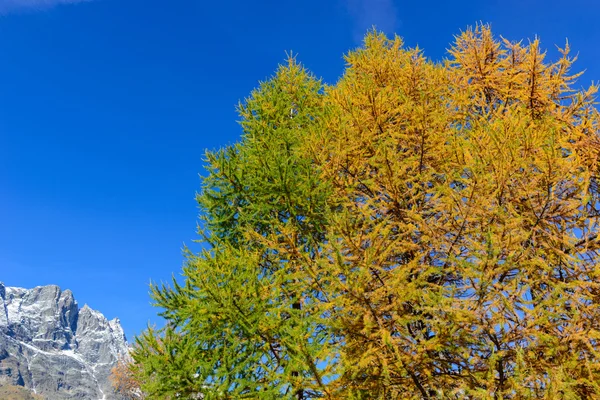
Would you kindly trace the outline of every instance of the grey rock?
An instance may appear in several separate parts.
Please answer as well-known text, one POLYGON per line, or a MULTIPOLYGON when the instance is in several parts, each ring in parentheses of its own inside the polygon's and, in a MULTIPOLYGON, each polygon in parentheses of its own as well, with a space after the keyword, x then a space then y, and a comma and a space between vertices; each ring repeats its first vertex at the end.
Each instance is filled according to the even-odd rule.
POLYGON ((100 312, 93 310, 86 305, 79 307, 70 290, 62 290, 57 286, 43 286, 30 289, 7 287, 0 283, 0 379, 14 385, 26 387, 45 398, 56 400, 84 399, 89 400, 116 400, 121 398, 113 391, 109 380, 110 372, 120 358, 128 358, 129 348, 125 335, 118 319, 108 321, 100 312))

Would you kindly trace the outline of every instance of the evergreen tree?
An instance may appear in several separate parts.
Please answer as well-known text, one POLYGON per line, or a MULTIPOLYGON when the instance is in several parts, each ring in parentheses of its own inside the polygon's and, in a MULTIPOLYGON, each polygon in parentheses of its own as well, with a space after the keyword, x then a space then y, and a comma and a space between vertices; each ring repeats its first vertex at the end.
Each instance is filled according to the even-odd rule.
POLYGON ((151 329, 138 339, 139 348, 134 355, 137 364, 137 373, 150 379, 144 389, 151 397, 202 394, 207 398, 304 398, 321 397, 327 393, 326 383, 334 374, 331 348, 334 343, 326 326, 326 316, 318 306, 324 295, 320 286, 320 278, 312 269, 325 233, 328 190, 320 181, 313 162, 300 150, 310 131, 318 122, 322 113, 321 84, 292 59, 272 79, 262 84, 239 108, 244 135, 241 143, 207 154, 208 173, 197 199, 202 212, 201 234, 211 247, 198 256, 188 252, 184 271, 185 285, 154 287, 152 293, 168 325, 159 333, 151 329))

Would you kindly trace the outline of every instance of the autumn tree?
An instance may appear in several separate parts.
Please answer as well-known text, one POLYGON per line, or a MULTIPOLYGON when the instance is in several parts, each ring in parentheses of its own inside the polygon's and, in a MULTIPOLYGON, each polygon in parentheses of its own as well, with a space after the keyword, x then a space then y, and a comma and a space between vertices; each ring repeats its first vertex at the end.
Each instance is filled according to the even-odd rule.
POLYGON ((568 44, 557 61, 548 62, 537 39, 526 44, 494 38, 488 26, 478 26, 458 34, 446 60, 434 64, 418 49, 406 49, 399 37, 390 39, 377 32, 367 34, 364 46, 346 55, 347 69, 338 84, 325 88, 293 60, 240 106, 244 134, 240 143, 208 156, 209 168, 199 200, 202 212, 201 233, 209 247, 201 255, 187 254, 183 285, 154 287, 153 295, 167 322, 166 329, 144 333, 134 355, 141 380, 152 378, 154 395, 205 393, 207 398, 482 399, 589 399, 600 397, 600 287, 598 263, 598 193, 599 115, 594 102, 595 88, 576 90, 568 44))
POLYGON ((118 360, 116 365, 111 369, 111 373, 109 379, 115 392, 124 399, 129 400, 142 400, 146 398, 140 387, 140 383, 134 373, 134 367, 131 359, 123 357, 118 360))

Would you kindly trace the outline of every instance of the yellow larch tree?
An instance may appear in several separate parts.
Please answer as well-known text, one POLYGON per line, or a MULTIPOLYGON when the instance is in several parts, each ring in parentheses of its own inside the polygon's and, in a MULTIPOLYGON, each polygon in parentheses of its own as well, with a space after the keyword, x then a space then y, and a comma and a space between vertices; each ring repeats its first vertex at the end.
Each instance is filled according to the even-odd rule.
POLYGON ((597 245, 598 214, 597 169, 598 147, 598 113, 594 105, 595 86, 583 91, 574 91, 568 45, 557 62, 547 64, 537 39, 526 45, 493 38, 489 26, 477 26, 458 35, 444 63, 429 62, 419 49, 405 49, 400 38, 389 39, 377 32, 367 35, 364 47, 348 54, 346 74, 326 95, 327 116, 308 148, 335 189, 336 206, 321 266, 335 277, 329 290, 337 295, 330 307, 338 314, 331 324, 343 339, 342 358, 345 373, 337 382, 345 398, 447 398, 466 399, 589 398, 600 395, 600 360, 598 350, 600 316, 597 245))

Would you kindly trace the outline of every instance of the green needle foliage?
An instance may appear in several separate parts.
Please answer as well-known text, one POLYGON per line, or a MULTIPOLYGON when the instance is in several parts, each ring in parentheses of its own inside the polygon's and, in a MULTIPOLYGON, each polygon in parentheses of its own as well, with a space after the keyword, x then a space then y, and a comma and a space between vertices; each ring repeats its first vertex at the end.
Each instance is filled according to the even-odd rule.
POLYGON ((201 209, 200 233, 209 247, 199 255, 187 253, 183 285, 154 286, 151 294, 167 323, 163 330, 150 329, 138 338, 132 369, 149 398, 262 399, 600 399, 600 271, 598 267, 600 116, 593 101, 597 88, 575 90, 568 45, 557 62, 547 63, 537 39, 527 45, 495 39, 487 25, 458 34, 446 61, 437 64, 427 60, 419 49, 405 49, 400 38, 389 39, 377 32, 368 33, 363 47, 348 54, 345 74, 335 86, 325 87, 292 59, 239 106, 243 136, 238 144, 207 154, 208 172, 197 200, 201 209))
POLYGON ((322 85, 292 59, 270 80, 262 84, 239 108, 244 135, 241 143, 207 155, 209 173, 197 198, 202 211, 202 234, 211 247, 199 255, 188 254, 184 270, 185 286, 155 287, 152 296, 164 311, 161 315, 169 322, 167 328, 159 332, 149 330, 138 341, 139 347, 134 356, 140 372, 149 378, 149 384, 143 388, 153 396, 174 396, 180 394, 203 393, 206 398, 261 398, 268 399, 321 397, 328 391, 326 384, 335 375, 332 360, 334 342, 327 327, 327 316, 320 308, 323 295, 314 266, 326 231, 326 208, 330 190, 320 182, 314 163, 301 150, 312 128, 318 124, 322 114, 322 85))

